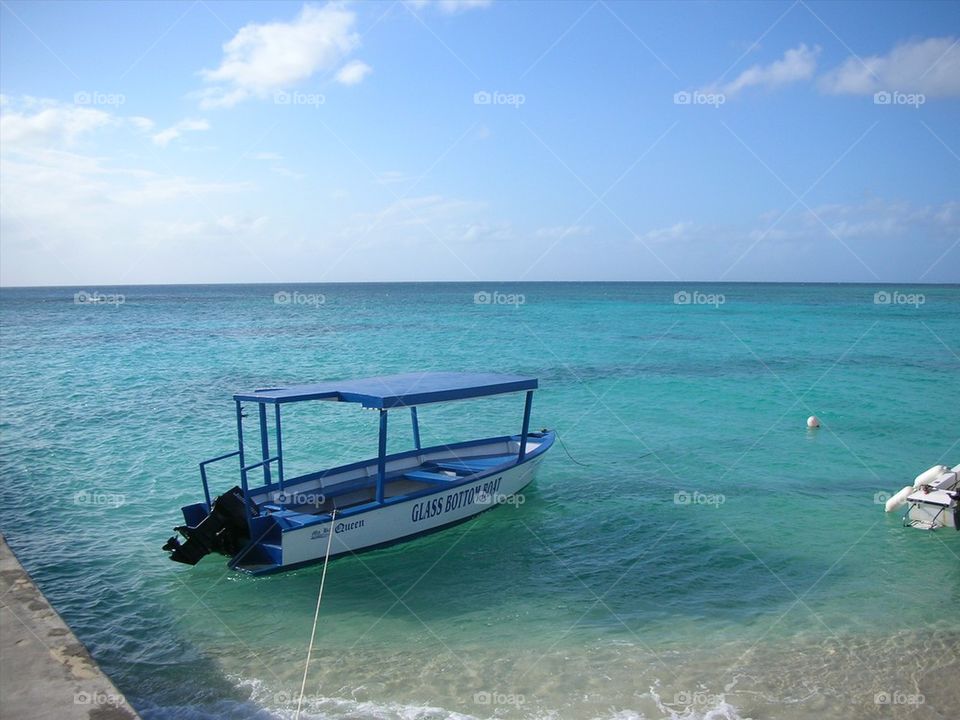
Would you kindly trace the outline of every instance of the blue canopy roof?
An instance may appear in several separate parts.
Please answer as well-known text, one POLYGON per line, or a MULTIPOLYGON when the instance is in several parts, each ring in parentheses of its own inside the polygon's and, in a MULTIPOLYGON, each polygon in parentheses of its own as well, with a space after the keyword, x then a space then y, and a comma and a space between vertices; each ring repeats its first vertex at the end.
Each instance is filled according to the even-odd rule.
POLYGON ((424 372, 375 377, 261 389, 251 392, 234 394, 236 401, 249 401, 273 404, 311 400, 323 400, 359 403, 368 408, 387 408, 418 405, 536 389, 539 385, 536 378, 509 374, 446 372, 424 372))

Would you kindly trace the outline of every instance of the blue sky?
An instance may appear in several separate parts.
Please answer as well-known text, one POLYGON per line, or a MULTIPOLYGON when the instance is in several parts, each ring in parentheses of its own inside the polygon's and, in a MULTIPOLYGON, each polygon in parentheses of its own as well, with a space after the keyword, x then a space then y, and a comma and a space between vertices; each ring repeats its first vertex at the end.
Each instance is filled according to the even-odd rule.
POLYGON ((0 283, 5 285, 418 280, 594 280, 955 282, 960 278, 960 3, 798 3, 454 2, 286 3, 282 2, 0 3, 0 161, 0 283))

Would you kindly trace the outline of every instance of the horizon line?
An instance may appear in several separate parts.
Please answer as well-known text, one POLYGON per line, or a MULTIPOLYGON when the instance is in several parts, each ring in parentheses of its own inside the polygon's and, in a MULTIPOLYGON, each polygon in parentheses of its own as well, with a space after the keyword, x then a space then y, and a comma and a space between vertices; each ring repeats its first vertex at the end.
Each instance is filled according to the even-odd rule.
POLYGON ((0 290, 43 289, 72 289, 84 287, 105 287, 116 288, 139 287, 197 287, 238 286, 353 285, 418 285, 430 284, 463 285, 493 284, 508 285, 539 284, 625 284, 696 285, 828 285, 901 286, 960 286, 959 282, 913 281, 845 281, 803 280, 779 281, 771 280, 559 280, 325 280, 321 281, 275 281, 227 282, 119 283, 99 283, 35 285, 12 285, 0 284, 0 290))

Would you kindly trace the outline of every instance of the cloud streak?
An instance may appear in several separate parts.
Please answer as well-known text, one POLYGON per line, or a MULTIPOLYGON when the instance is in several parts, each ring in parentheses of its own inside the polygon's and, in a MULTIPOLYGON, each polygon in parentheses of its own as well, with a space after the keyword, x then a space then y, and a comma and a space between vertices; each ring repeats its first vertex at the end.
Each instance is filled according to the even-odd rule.
POLYGON ((188 132, 205 131, 210 129, 210 123, 203 119, 190 119, 189 118, 180 121, 169 127, 151 136, 152 141, 156 144, 162 147, 166 146, 172 141, 181 137, 184 132, 188 132))
POLYGON ((3 106, 4 110, 0 116, 0 138, 5 145, 14 146, 22 144, 50 144, 59 143, 72 144, 85 135, 119 121, 112 114, 98 109, 60 104, 50 100, 42 100, 34 98, 22 98, 17 107, 10 98, 4 97, 3 106))
POLYGON ((820 50, 818 46, 810 48, 805 44, 800 45, 785 52, 783 57, 767 65, 756 64, 744 71, 731 82, 723 84, 716 84, 702 90, 703 92, 718 93, 730 98, 751 87, 760 87, 768 89, 774 89, 790 84, 811 79, 816 71, 817 61, 820 50))
POLYGON ((824 75, 819 82, 820 89, 829 94, 869 95, 882 90, 924 94, 929 97, 960 97, 960 40, 951 36, 908 41, 898 44, 887 55, 877 55, 864 58, 851 57, 842 64, 824 75))

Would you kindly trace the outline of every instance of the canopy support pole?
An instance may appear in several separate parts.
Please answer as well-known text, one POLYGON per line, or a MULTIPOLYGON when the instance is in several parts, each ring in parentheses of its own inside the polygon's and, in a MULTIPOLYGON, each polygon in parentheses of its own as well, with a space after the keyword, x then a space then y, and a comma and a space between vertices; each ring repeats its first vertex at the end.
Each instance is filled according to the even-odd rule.
POLYGON ((378 455, 378 472, 376 490, 376 499, 377 503, 382 504, 384 499, 386 464, 387 431, 387 410, 382 408, 379 411, 379 432, 378 455))
POLYGON ((244 456, 243 427, 242 422, 243 417, 241 403, 238 399, 236 402, 236 411, 238 442, 238 453, 240 466, 241 482, 241 487, 244 498, 244 505, 246 518, 249 526, 252 520, 248 500, 248 489, 247 474, 244 456))
POLYGON ((526 452, 526 445, 529 429, 529 424, 531 412, 533 396, 533 391, 527 391, 526 394, 524 411, 520 441, 520 445, 518 459, 518 463, 524 460, 526 452))
POLYGON ((283 464, 282 441, 281 420, 280 403, 275 403, 275 425, 276 431, 277 453, 278 479, 281 493, 284 493, 284 477, 283 464))
POLYGON ((271 476, 269 458, 269 446, 265 403, 261 402, 258 405, 262 459, 264 461, 263 468, 263 472, 264 484, 269 488, 271 484, 271 476))
POLYGON ((421 443, 419 427, 417 409, 415 405, 410 407, 414 442, 416 450, 421 450, 421 443))

